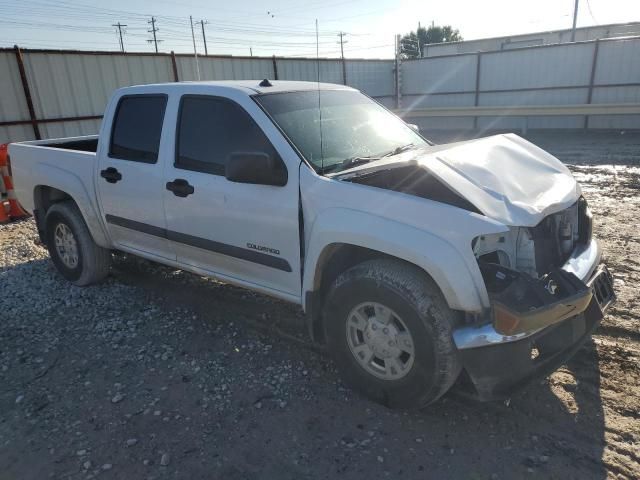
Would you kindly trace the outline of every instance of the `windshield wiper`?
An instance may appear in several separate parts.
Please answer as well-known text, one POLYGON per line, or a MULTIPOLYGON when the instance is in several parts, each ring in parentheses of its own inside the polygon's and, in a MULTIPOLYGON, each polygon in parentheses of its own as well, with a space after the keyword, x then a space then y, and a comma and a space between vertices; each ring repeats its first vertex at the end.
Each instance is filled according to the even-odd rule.
POLYGON ((380 158, 383 158, 392 156, 397 155, 413 148, 416 146, 412 143, 410 143, 405 145, 397 147, 394 149, 380 156, 380 158))
POLYGON ((356 156, 345 159, 340 165, 341 166, 341 170, 345 170, 359 165, 371 162, 371 161, 380 159, 382 157, 376 156, 356 156))
POLYGON ((337 170, 338 171, 342 171, 363 164, 371 162, 369 161, 377 160, 381 157, 377 156, 353 156, 355 157, 350 157, 340 162, 335 163, 325 166, 320 169, 320 173, 326 173, 337 170))
POLYGON ((320 173, 325 173, 336 170, 342 171, 376 160, 400 154, 415 147, 414 143, 410 143, 405 145, 397 147, 390 151, 380 155, 364 156, 356 156, 350 157, 340 162, 329 165, 322 168, 320 173))

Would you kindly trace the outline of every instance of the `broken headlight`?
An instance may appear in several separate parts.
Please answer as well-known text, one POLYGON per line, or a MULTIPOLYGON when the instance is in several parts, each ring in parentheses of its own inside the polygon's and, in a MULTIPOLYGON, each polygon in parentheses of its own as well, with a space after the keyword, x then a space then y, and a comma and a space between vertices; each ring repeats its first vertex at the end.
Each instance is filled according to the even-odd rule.
POLYGON ((472 245, 474 254, 480 263, 491 263, 529 274, 535 277, 537 276, 535 265, 535 251, 533 238, 528 228, 515 227, 511 227, 507 232, 476 237, 472 245))

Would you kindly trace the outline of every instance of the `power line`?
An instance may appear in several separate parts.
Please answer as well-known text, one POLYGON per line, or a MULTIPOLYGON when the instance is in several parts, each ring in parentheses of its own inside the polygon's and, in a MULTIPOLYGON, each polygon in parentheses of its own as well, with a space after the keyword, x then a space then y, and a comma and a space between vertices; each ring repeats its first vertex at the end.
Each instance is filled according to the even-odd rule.
MULTIPOLYGON (((193 43, 193 38, 189 36, 186 17, 166 15, 155 15, 151 17, 136 12, 88 5, 74 0, 23 0, 17 6, 10 0, 0 0, 0 7, 5 6, 11 7, 3 20, 6 38, 11 28, 20 37, 20 30, 48 30, 51 38, 57 31, 70 33, 63 38, 69 43, 101 45, 103 41, 106 50, 110 42, 105 36, 113 35, 115 26, 121 51, 124 51, 124 35, 128 36, 128 48, 139 45, 135 39, 152 43, 155 51, 159 51, 158 43, 164 41, 180 47, 193 43), (158 22, 163 24, 163 41, 158 38, 158 22), (90 33, 92 36, 79 37, 83 33, 90 33), (99 35, 104 35, 105 39, 101 41, 99 35), (96 39, 88 43, 87 39, 96 39)), ((347 32, 327 31, 317 34, 320 39, 317 43, 312 41, 315 31, 300 25, 281 26, 229 21, 216 21, 209 22, 202 20, 194 23, 200 23, 206 55, 208 52, 208 45, 212 44, 222 51, 235 51, 246 47, 271 48, 286 52, 297 53, 309 47, 320 45, 320 49, 329 51, 330 45, 335 45, 336 35, 347 32), (207 35, 203 23, 209 23, 215 28, 216 36, 207 35)), ((38 42, 45 46, 49 43, 64 43, 43 38, 32 42, 38 42)), ((352 33, 356 48, 362 45, 359 35, 352 33)), ((339 54, 344 57, 344 43, 347 43, 343 34, 340 38, 343 44, 339 54)), ((319 0, 311 0, 312 8, 321 3, 319 0)), ((333 0, 331 4, 344 3, 340 0, 333 0)), ((289 13, 285 7, 282 13, 289 13)), ((178 1, 178 5, 186 3, 178 1)))
POLYGON ((598 25, 599 22, 597 20, 593 14, 591 7, 590 2, 591 1, 587 0, 587 7, 590 15, 595 24, 598 25))
MULTIPOLYGON (((25 5, 16 5, 12 2, 7 4, 11 9, 10 15, 22 8, 24 13, 28 13, 32 16, 36 14, 49 17, 50 13, 56 12, 60 16, 66 18, 73 17, 87 19, 95 19, 119 16, 137 17, 140 20, 148 16, 135 12, 82 5, 72 2, 61 0, 53 4, 48 3, 44 0, 27 0, 27 2, 38 6, 36 13, 32 8, 25 5)), ((252 31, 260 29, 260 30, 272 33, 280 32, 287 34, 295 33, 306 34, 310 36, 314 34, 313 29, 296 29, 289 27, 266 27, 263 25, 234 22, 226 22, 222 25, 233 27, 238 30, 242 29, 252 31)), ((165 15, 155 15, 156 20, 160 20, 165 24, 171 24, 181 26, 186 25, 186 17, 181 17, 165 15)))

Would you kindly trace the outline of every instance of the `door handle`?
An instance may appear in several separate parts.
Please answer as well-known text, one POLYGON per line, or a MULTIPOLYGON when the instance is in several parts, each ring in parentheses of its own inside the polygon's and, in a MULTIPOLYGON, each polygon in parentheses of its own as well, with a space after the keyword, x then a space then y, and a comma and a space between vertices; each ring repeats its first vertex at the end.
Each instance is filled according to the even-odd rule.
POLYGON ((105 179, 108 183, 115 183, 121 180, 122 179, 122 175, 121 174, 117 169, 113 167, 108 167, 110 168, 105 169, 100 172, 101 177, 105 179))
POLYGON ((166 182, 166 189, 172 192, 176 196, 185 198, 189 195, 194 193, 194 187, 187 182, 189 181, 182 179, 176 179, 172 182, 166 182))

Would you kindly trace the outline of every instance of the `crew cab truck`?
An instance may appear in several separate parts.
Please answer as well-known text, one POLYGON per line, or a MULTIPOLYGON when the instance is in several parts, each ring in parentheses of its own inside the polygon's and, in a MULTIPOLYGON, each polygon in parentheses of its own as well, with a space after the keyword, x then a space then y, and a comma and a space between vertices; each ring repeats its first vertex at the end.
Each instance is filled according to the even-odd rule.
POLYGON ((556 369, 588 338, 615 297, 610 274, 601 262, 601 250, 592 234, 592 218, 580 188, 566 167, 551 155, 516 135, 501 135, 445 145, 434 145, 402 120, 357 90, 339 85, 265 80, 160 84, 118 89, 109 101, 98 136, 11 143, 9 149, 18 199, 34 215, 40 235, 61 275, 78 286, 90 285, 107 277, 112 250, 128 252, 167 265, 235 284, 303 306, 312 338, 326 344, 346 381, 369 397, 392 407, 410 408, 428 405, 446 392, 456 381, 482 399, 505 397, 533 376, 556 369))

